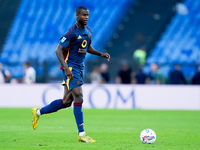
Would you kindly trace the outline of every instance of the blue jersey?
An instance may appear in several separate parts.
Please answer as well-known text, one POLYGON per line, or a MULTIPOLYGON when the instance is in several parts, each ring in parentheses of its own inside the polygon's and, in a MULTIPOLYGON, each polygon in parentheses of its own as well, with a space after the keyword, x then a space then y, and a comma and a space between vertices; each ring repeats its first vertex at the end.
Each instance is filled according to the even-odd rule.
MULTIPOLYGON (((77 23, 74 26, 69 29, 70 30, 63 35, 59 42, 60 46, 61 45, 66 49, 64 50, 63 51, 64 59, 68 66, 74 67, 74 66, 78 67, 83 68, 84 65, 84 61, 86 54, 88 46, 90 46, 91 42, 91 37, 92 33, 91 29, 87 26, 86 25, 84 29, 80 29, 77 23)), ((62 66, 61 69, 63 69, 62 66)))
MULTIPOLYGON (((77 87, 82 85, 83 83, 84 85, 83 78, 83 74, 84 60, 86 55, 87 49, 90 46, 91 42, 91 37, 92 33, 91 29, 87 26, 86 25, 84 29, 80 29, 77 23, 74 26, 69 29, 69 31, 64 34, 61 38, 59 42, 59 44, 63 46, 65 49, 63 50, 63 54, 65 61, 67 64, 69 68, 72 72, 74 76, 74 80, 68 79, 65 74, 64 69, 63 72, 63 85, 67 85, 68 89, 70 90, 77 87)), ((63 69, 63 67, 61 64, 61 69, 63 69)))

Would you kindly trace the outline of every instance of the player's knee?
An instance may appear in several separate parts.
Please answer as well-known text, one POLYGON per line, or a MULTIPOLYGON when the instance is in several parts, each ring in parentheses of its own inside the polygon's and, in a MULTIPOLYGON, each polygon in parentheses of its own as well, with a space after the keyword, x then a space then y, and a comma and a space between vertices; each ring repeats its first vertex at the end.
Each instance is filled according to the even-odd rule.
POLYGON ((67 99, 69 100, 63 100, 63 107, 65 108, 70 107, 73 101, 72 99, 67 99))
POLYGON ((66 102, 68 103, 63 103, 63 107, 66 108, 71 106, 72 102, 66 102))
POLYGON ((75 102, 79 103, 83 103, 83 95, 84 94, 80 93, 76 95, 75 96, 75 102))
POLYGON ((79 98, 77 102, 79 103, 83 103, 83 98, 80 99, 79 98))

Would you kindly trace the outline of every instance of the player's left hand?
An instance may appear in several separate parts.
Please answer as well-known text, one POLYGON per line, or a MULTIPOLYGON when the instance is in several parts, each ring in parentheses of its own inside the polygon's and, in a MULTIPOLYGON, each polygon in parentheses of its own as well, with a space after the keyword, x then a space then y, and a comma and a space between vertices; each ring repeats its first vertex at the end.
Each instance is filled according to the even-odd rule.
POLYGON ((110 59, 110 55, 107 53, 103 53, 102 52, 101 57, 106 58, 107 58, 107 61, 111 60, 110 59))

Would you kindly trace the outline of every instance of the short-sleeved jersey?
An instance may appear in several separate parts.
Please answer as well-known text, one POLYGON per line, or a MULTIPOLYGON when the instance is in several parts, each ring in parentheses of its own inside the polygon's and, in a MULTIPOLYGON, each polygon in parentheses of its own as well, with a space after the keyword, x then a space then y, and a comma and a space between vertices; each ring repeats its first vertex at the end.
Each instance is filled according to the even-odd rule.
MULTIPOLYGON (((65 49, 63 50, 63 54, 65 61, 66 62, 68 66, 75 67, 79 67, 77 68, 83 69, 84 65, 84 61, 86 54, 88 46, 90 46, 91 42, 91 37, 92 33, 91 29, 87 26, 86 25, 84 29, 80 29, 77 23, 75 23, 61 38, 59 42, 59 44, 63 46, 65 49)), ((62 65, 61 68, 62 69, 63 69, 62 65)))

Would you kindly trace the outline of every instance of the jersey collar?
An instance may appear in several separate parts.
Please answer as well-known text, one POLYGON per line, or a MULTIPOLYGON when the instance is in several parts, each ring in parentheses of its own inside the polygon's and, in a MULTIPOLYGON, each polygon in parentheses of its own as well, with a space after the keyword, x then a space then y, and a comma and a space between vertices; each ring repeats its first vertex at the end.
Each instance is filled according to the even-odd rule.
POLYGON ((80 28, 77 22, 75 24, 77 28, 80 28))
POLYGON ((80 28, 77 22, 75 24, 77 28, 81 29, 81 30, 85 30, 85 26, 84 29, 82 29, 80 28))

